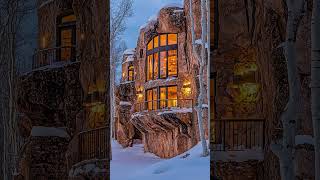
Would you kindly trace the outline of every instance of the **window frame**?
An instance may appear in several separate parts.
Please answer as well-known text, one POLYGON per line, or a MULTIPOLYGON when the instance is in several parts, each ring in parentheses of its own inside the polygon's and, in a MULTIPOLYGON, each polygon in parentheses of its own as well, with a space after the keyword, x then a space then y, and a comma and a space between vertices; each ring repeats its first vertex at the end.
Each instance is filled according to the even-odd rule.
POLYGON ((166 79, 172 77, 178 77, 179 71, 179 61, 178 56, 179 52, 178 45, 179 44, 178 37, 178 33, 160 33, 150 38, 150 39, 147 44, 146 49, 146 64, 145 62, 146 68, 146 82, 152 80, 161 79, 166 79), (177 52, 176 58, 177 64, 177 71, 176 75, 170 75, 169 77, 168 59, 169 51, 172 50, 176 50, 177 52), (166 59, 167 57, 166 66, 166 75, 165 77, 161 77, 160 74, 160 58, 161 52, 166 52, 166 59), (156 53, 159 53, 157 61, 158 61, 158 74, 156 79, 154 77, 154 64, 155 59, 154 57, 156 53), (152 55, 152 68, 149 69, 152 69, 152 79, 149 79, 148 76, 148 68, 149 70, 148 63, 148 56, 149 56, 152 55), (168 41, 169 34, 175 34, 177 37, 177 43, 172 45, 168 45, 169 39, 168 41), (166 44, 165 46, 161 46, 161 40, 160 36, 162 35, 166 35, 166 44), (158 39, 158 47, 154 48, 154 38, 157 37, 158 39), (148 46, 151 42, 152 46, 151 50, 148 50, 148 46))
POLYGON ((135 77, 134 76, 134 71, 135 73, 134 69, 134 65, 133 64, 129 64, 127 70, 127 80, 129 81, 134 81, 135 77), (130 72, 132 72, 132 79, 130 80, 130 72), (132 67, 132 69, 129 68, 132 67))
POLYGON ((159 86, 151 88, 145 90, 145 106, 147 110, 150 110, 149 107, 150 100, 148 100, 148 92, 151 91, 152 93, 151 108, 152 106, 151 110, 159 110, 172 108, 177 107, 179 107, 178 100, 178 85, 169 85, 165 86, 159 86), (168 88, 170 88, 171 87, 176 87, 177 91, 176 90, 177 95, 176 99, 168 99, 168 88), (177 106, 175 106, 169 107, 168 105, 168 100, 176 100, 177 102, 177 106), (160 91, 161 93, 161 88, 165 88, 165 99, 163 100, 161 98, 160 91), (154 95, 153 93, 155 89, 157 93, 157 99, 154 99, 154 95), (162 108, 161 103, 161 101, 165 101, 163 102, 164 106, 162 108), (155 107, 154 102, 156 102, 156 108, 153 107, 155 107))

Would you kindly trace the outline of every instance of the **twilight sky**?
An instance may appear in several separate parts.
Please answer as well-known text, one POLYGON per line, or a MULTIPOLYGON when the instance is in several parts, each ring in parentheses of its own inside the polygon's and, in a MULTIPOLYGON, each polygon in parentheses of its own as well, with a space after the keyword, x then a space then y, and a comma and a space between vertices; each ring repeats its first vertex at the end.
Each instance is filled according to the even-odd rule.
POLYGON ((134 0, 133 10, 134 14, 132 17, 127 20, 127 29, 124 34, 123 37, 126 43, 128 48, 135 48, 140 29, 140 26, 144 25, 148 20, 151 16, 156 15, 161 8, 162 7, 168 4, 175 3, 183 4, 183 0, 134 0))

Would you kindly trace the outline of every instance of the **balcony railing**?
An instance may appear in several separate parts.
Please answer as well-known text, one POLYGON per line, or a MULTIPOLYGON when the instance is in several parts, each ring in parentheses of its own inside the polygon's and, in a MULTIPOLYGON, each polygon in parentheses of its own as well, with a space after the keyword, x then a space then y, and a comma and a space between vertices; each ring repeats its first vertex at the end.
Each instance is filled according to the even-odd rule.
POLYGON ((49 48, 45 49, 37 50, 33 56, 33 61, 32 68, 35 69, 44 66, 51 65, 57 62, 66 61, 75 62, 76 60, 76 47, 74 46, 65 46, 63 47, 59 47, 49 48))
POLYGON ((156 100, 140 102, 135 104, 135 112, 150 111, 160 111, 165 110, 182 109, 193 108, 194 104, 192 99, 166 99, 162 100, 156 100))
POLYGON ((107 132, 107 127, 101 127, 103 128, 99 128, 87 131, 82 131, 84 132, 79 133, 78 138, 79 138, 78 157, 77 159, 79 163, 80 162, 85 160, 96 159, 108 159, 109 157, 110 139, 109 141, 110 134, 111 133, 107 132))
POLYGON ((265 119, 219 119, 217 120, 211 120, 211 127, 212 131, 211 136, 211 149, 214 151, 242 151, 250 149, 255 150, 263 150, 265 143, 265 119))

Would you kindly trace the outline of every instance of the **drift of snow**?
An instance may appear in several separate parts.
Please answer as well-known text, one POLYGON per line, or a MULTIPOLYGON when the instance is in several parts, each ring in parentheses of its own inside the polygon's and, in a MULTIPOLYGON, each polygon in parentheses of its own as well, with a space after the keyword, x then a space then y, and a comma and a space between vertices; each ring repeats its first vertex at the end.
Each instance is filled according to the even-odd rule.
POLYGON ((124 55, 131 55, 135 54, 135 49, 126 49, 123 54, 124 55))
POLYGON ((192 112, 192 108, 175 108, 177 109, 172 109, 167 111, 159 112, 158 115, 166 114, 175 113, 191 113, 192 112))
POLYGON ((120 105, 127 106, 131 106, 132 104, 132 103, 125 101, 120 101, 120 105))
POLYGON ((186 152, 176 157, 153 164, 147 168, 141 169, 131 176, 128 180, 175 180, 173 179, 182 180, 196 180, 194 179, 203 180, 210 180, 210 156, 205 157, 201 157, 202 151, 202 147, 200 142, 198 145, 186 152))
POLYGON ((126 180, 134 174, 134 173, 147 167, 158 162, 162 161, 161 159, 153 154, 149 153, 144 153, 143 144, 134 144, 133 147, 125 148, 125 149, 114 140, 112 142, 112 159, 110 163, 111 180, 126 180))
POLYGON ((59 128, 51 127, 34 126, 31 131, 31 136, 42 137, 48 137, 52 136, 65 138, 69 138, 69 136, 67 132, 66 133, 66 128, 64 127, 59 128))

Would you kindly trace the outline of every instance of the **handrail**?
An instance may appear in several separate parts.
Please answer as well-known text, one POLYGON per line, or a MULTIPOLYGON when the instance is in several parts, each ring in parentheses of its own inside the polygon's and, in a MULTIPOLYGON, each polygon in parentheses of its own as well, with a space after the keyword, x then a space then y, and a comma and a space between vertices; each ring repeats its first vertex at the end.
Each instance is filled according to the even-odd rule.
POLYGON ((53 64, 57 62, 64 61, 69 61, 73 62, 76 61, 76 46, 60 46, 56 47, 48 48, 36 50, 33 56, 32 68, 35 69, 40 67, 49 65, 53 64), (62 53, 65 52, 65 56, 62 56, 62 53))
POLYGON ((264 150, 265 142, 265 119, 259 118, 225 118, 223 119, 213 119, 211 122, 211 127, 212 131, 210 139, 211 145, 211 149, 215 151, 243 151, 249 149, 264 150))

